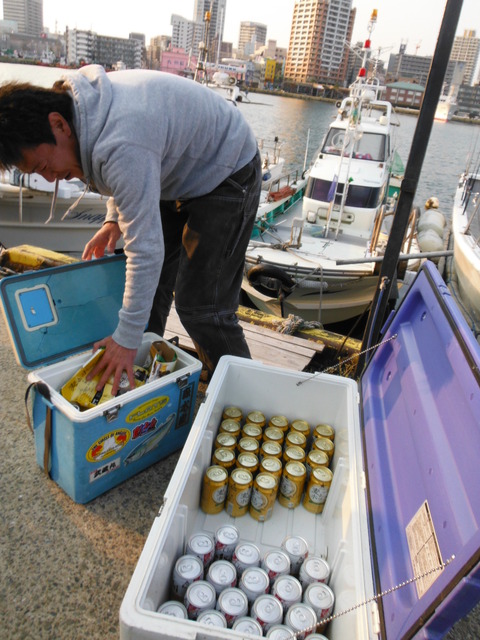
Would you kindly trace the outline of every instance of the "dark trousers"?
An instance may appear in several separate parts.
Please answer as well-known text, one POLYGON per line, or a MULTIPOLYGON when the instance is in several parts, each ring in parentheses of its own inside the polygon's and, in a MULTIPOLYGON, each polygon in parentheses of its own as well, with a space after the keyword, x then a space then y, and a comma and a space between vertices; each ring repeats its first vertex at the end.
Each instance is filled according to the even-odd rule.
POLYGON ((165 258, 148 325, 148 330, 163 335, 174 292, 176 310, 183 325, 193 341, 200 359, 212 372, 222 355, 250 356, 249 349, 235 313, 238 307, 246 249, 251 235, 258 206, 261 186, 261 160, 258 152, 254 159, 219 185, 215 190, 202 197, 179 201, 161 201, 160 205, 165 246, 165 258))

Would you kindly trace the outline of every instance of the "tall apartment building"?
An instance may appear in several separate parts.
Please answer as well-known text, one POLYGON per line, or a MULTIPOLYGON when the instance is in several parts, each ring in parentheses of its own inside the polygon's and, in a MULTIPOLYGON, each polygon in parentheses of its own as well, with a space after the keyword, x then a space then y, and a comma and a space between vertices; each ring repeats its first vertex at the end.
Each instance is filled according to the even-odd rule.
POLYGON ((346 82, 348 55, 348 47, 351 41, 356 9, 352 9, 352 0, 295 0, 289 46, 284 74, 285 80, 297 83, 318 83, 345 86, 346 82))
POLYGON ((240 23, 240 28, 238 46, 239 54, 247 56, 252 55, 257 49, 266 44, 267 26, 256 22, 245 21, 240 23))
POLYGON ((126 68, 141 68, 142 64, 142 41, 137 37, 127 38, 120 38, 100 35, 91 31, 85 31, 74 29, 71 30, 67 29, 66 34, 67 60, 68 64, 78 64, 83 60, 86 64, 93 63, 100 64, 108 68, 112 68, 119 62, 123 62, 126 68))
POLYGON ((3 14, 4 20, 13 21, 17 23, 18 27, 18 33, 33 36, 40 36, 43 31, 43 0, 3 0, 3 14))
POLYGON ((475 71, 479 57, 480 49, 480 39, 476 37, 476 32, 473 30, 465 30, 464 35, 455 37, 450 58, 450 60, 459 61, 466 61, 463 81, 464 84, 472 85, 473 83, 475 71))
POLYGON ((189 20, 177 14, 171 14, 172 35, 171 44, 172 48, 182 49, 187 53, 198 56, 200 42, 202 42, 204 37, 204 22, 196 22, 193 20, 189 20))
POLYGON ((205 42, 207 47, 218 46, 223 39, 223 31, 225 27, 225 11, 227 3, 227 0, 195 0, 195 4, 193 8, 193 21, 204 24, 205 18, 205 14, 209 11, 211 12, 210 19, 210 25, 208 42, 205 42))

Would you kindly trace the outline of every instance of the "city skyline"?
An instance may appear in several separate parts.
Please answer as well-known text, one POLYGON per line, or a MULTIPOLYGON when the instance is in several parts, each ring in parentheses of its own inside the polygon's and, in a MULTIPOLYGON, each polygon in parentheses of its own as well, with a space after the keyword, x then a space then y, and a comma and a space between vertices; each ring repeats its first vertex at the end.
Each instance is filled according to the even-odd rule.
MULTIPOLYGON (((83 0, 82 4, 66 3, 61 0, 43 0, 44 26, 54 33, 56 27, 62 33, 65 27, 92 30, 102 34, 127 38, 130 32, 145 33, 147 45, 152 37, 171 34, 170 17, 174 13, 192 20, 195 0, 176 0, 170 3, 159 3, 152 0, 136 0, 134 16, 124 11, 112 11, 112 2, 97 3, 92 0, 83 0)), ((358 10, 353 33, 352 43, 365 38, 369 18, 373 8, 378 9, 378 21, 372 36, 372 49, 381 49, 381 57, 385 58, 398 51, 399 45, 406 42, 408 54, 433 55, 446 1, 436 0, 437 8, 432 8, 431 3, 420 3, 416 0, 404 0, 398 12, 398 5, 388 0, 354 0, 352 6, 358 10), (424 24, 430 25, 426 30, 424 24)), ((279 47, 288 47, 293 9, 295 0, 264 0, 260 3, 253 0, 244 0, 240 3, 227 0, 225 20, 224 40, 237 46, 241 21, 259 22, 267 25, 267 39, 276 40, 279 47)), ((462 35, 465 29, 475 30, 480 37, 480 16, 478 12, 478 0, 464 0, 456 35, 462 35)))

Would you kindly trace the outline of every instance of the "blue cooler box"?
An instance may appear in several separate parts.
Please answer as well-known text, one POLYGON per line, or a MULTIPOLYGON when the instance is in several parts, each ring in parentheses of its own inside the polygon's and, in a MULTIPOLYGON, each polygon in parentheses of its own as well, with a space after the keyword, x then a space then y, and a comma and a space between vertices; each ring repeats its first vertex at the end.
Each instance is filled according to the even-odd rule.
MULTIPOLYGON (((37 462, 75 502, 86 503, 183 446, 192 423, 201 365, 200 361, 168 342, 177 355, 174 371, 160 378, 85 411, 78 410, 60 394, 60 389, 83 365, 91 356, 92 343, 114 333, 123 296, 125 273, 125 257, 120 255, 89 262, 84 262, 7 277, 0 281, 0 292, 3 309, 18 362, 24 367, 32 370, 28 377, 33 398, 33 426, 37 462)), ((143 365, 152 342, 162 338, 152 333, 145 333, 134 364, 143 365)))
POLYGON ((183 554, 189 537, 198 530, 212 534, 227 522, 238 528, 240 542, 253 542, 262 554, 281 545, 283 538, 294 534, 305 538, 310 553, 323 556, 332 568, 328 582, 335 596, 334 616, 323 633, 331 640, 397 640, 409 638, 439 638, 480 601, 480 349, 434 266, 429 263, 421 269, 398 310, 386 326, 381 345, 374 350, 359 383, 336 375, 290 371, 239 358, 222 358, 211 381, 165 495, 164 505, 154 522, 120 608, 120 637, 125 640, 238 639, 242 634, 191 620, 178 618, 156 611, 164 602, 172 598, 172 577, 175 560, 183 554), (256 409, 264 412, 267 420, 279 414, 308 421, 311 427, 323 422, 335 427, 335 451, 331 464, 333 479, 322 514, 314 515, 301 505, 291 510, 276 502, 271 517, 262 524, 248 514, 233 519, 226 511, 207 515, 200 509, 201 481, 211 459, 213 444, 225 406, 240 406, 245 414, 256 409))

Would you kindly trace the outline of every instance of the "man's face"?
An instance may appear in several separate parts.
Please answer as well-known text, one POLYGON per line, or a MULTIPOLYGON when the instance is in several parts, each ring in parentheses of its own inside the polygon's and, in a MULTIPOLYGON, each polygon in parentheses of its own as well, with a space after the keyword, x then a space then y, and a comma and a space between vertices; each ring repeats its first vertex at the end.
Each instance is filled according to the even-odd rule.
POLYGON ((52 113, 49 118, 53 134, 56 140, 56 144, 50 143, 43 143, 35 147, 24 149, 22 153, 22 161, 17 164, 18 169, 24 173, 38 173, 48 181, 52 182, 56 180, 78 178, 83 179, 83 172, 78 155, 78 147, 76 137, 73 131, 66 121, 60 114, 52 113))

